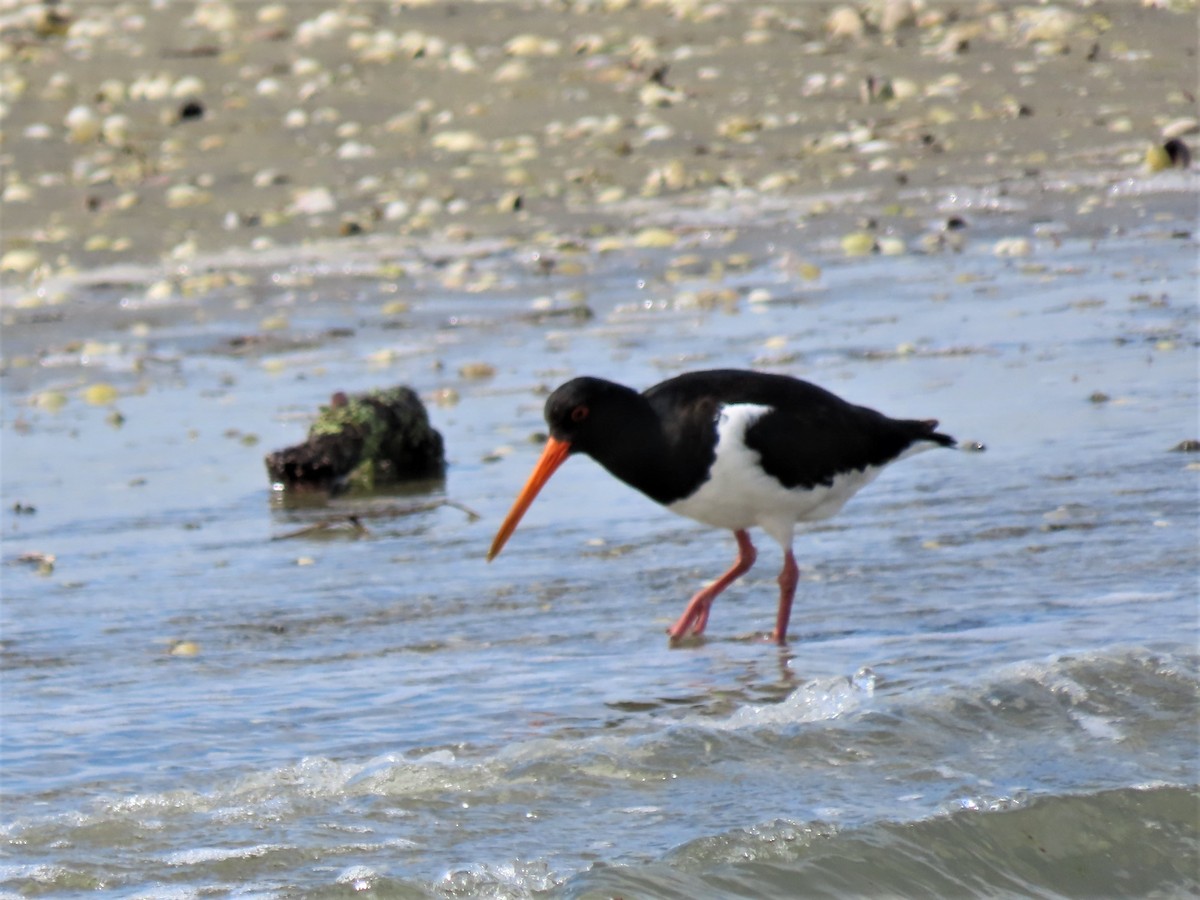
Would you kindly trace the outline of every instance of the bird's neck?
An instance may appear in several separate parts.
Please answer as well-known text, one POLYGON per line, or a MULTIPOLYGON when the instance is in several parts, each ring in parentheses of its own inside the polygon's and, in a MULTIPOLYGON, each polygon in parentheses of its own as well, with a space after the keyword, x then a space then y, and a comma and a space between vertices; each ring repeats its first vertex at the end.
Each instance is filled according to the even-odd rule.
POLYGON ((613 422, 613 433, 624 435, 623 439, 611 441, 598 448, 584 450, 614 476, 657 502, 666 504, 685 496, 691 490, 687 485, 687 475, 657 413, 641 396, 621 409, 620 422, 613 422))

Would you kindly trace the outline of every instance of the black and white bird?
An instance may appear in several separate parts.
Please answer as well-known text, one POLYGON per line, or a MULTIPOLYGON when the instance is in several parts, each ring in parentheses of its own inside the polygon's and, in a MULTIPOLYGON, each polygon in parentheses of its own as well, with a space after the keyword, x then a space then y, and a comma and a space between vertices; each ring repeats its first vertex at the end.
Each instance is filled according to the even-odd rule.
POLYGON ((697 592, 668 633, 673 640, 704 633, 714 598, 754 564, 757 555, 747 530, 758 526, 779 543, 784 554, 773 640, 784 644, 799 572, 791 547, 796 523, 828 519, 887 465, 925 449, 956 446, 953 438, 937 431, 937 420, 892 419, 874 410, 852 404, 815 385, 789 376, 740 370, 686 372, 641 392, 597 377, 579 377, 565 383, 549 396, 544 411, 550 434, 541 457, 495 537, 487 557, 489 561, 498 554, 545 483, 572 453, 589 455, 619 479, 679 515, 735 532, 738 559, 719 579, 697 592))

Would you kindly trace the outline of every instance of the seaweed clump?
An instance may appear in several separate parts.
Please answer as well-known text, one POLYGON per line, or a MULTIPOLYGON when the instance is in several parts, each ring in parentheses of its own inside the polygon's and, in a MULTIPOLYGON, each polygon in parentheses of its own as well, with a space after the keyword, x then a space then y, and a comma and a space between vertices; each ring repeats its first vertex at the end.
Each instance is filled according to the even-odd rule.
POLYGON ((426 409, 415 392, 404 385, 350 396, 338 391, 320 411, 303 443, 271 453, 264 460, 275 490, 304 492, 309 491, 368 491, 409 481, 443 478, 446 471, 442 435, 431 426, 426 409))

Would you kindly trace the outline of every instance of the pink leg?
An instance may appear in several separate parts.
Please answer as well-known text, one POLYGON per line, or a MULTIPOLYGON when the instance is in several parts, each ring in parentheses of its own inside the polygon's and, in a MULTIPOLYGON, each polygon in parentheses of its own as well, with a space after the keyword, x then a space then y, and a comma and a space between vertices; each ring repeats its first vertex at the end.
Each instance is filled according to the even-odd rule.
POLYGON ((799 576, 799 571, 790 547, 785 552, 784 565, 778 578, 780 593, 775 630, 773 636, 774 641, 781 645, 786 644, 787 630, 794 596, 799 576))
POLYGON ((689 633, 696 635, 703 633, 707 623, 712 602, 726 587, 751 568, 756 559, 756 552, 746 530, 737 530, 735 534, 739 551, 738 557, 732 567, 715 582, 697 593, 690 601, 681 617, 667 632, 672 639, 678 639, 689 633))

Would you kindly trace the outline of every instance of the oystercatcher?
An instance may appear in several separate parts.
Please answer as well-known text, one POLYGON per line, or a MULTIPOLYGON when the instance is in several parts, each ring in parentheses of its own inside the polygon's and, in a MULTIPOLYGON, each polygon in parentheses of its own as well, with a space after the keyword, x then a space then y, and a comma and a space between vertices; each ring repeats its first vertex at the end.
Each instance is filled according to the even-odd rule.
POLYGON ((697 592, 668 633, 673 640, 704 632, 714 598, 755 563, 756 553, 747 530, 757 525, 778 542, 785 553, 773 640, 784 644, 798 575, 791 544, 796 523, 829 518, 891 462, 936 446, 955 447, 955 439, 937 431, 937 420, 892 419, 870 408, 853 405, 819 386, 791 377, 743 370, 713 370, 682 374, 641 392, 597 377, 578 377, 557 388, 546 401, 545 416, 551 432, 540 459, 496 535, 487 557, 490 562, 500 551, 543 486, 569 455, 583 452, 618 478, 679 515, 734 532, 739 550, 735 563, 719 579, 697 592))

